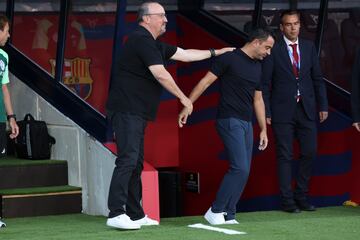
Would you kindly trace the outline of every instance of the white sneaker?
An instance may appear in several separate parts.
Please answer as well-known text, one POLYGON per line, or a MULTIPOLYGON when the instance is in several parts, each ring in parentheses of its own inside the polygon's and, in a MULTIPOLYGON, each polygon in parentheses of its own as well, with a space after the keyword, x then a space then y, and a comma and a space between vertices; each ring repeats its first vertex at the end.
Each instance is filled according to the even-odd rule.
POLYGON ((233 220, 226 220, 224 224, 239 224, 239 222, 235 219, 231 219, 233 220))
POLYGON ((210 207, 204 216, 204 217, 209 223, 213 225, 217 225, 224 224, 225 222, 224 213, 213 213, 210 207))
POLYGON ((140 225, 141 226, 146 226, 159 225, 159 222, 150 218, 146 215, 145 216, 145 217, 141 219, 135 220, 133 222, 140 225))
POLYGON ((106 224, 108 226, 121 229, 129 229, 127 230, 136 229, 140 229, 141 226, 130 219, 130 217, 125 214, 121 214, 121 215, 111 218, 108 218, 106 224))
POLYGON ((0 228, 5 227, 6 227, 6 224, 0 220, 0 228))

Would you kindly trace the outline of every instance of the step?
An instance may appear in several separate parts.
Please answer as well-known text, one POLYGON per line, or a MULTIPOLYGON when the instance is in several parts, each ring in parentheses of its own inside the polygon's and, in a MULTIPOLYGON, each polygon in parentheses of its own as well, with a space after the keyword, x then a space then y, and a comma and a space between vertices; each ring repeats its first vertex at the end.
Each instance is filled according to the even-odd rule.
POLYGON ((13 157, 6 157, 0 159, 0 189, 17 188, 38 187, 47 186, 51 186, 68 185, 68 174, 67 161, 61 160, 32 160, 20 159, 13 157))
POLYGON ((34 188, 0 189, 1 205, 1 218, 23 217, 36 216, 52 215, 74 213, 80 213, 82 210, 82 201, 81 188, 65 185, 67 186, 38 187, 34 188))

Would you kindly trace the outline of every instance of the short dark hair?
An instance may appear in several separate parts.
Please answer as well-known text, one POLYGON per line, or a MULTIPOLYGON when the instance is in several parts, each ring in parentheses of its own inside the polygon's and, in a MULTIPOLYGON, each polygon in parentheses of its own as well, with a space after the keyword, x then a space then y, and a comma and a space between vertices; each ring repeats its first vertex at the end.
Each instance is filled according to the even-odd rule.
POLYGON ((149 5, 151 4, 155 4, 153 3, 159 4, 158 2, 154 1, 147 1, 143 3, 142 3, 139 8, 138 10, 137 17, 137 22, 139 23, 143 21, 143 16, 144 16, 149 13, 149 5))
POLYGON ((257 39, 261 41, 266 41, 269 37, 273 37, 271 38, 275 39, 275 37, 272 31, 268 28, 256 28, 250 32, 248 36, 248 42, 251 42, 257 39))
POLYGON ((284 16, 293 15, 297 15, 300 20, 300 12, 296 10, 293 10, 289 9, 291 10, 286 10, 282 12, 281 11, 280 18, 281 23, 282 25, 283 21, 284 16))
POLYGON ((4 15, 0 14, 0 30, 3 31, 7 23, 8 25, 9 23, 9 19, 4 15))

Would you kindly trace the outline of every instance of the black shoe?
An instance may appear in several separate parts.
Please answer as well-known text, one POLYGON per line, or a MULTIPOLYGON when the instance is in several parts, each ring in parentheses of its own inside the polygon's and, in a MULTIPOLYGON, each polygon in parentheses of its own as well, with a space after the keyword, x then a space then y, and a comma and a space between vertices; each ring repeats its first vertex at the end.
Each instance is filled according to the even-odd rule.
POLYGON ((289 206, 284 206, 282 207, 282 211, 290 213, 299 213, 301 212, 299 208, 295 205, 291 205, 289 206))
POLYGON ((312 205, 309 203, 305 201, 297 201, 297 204, 298 208, 304 211, 316 211, 316 209, 314 205, 312 205))

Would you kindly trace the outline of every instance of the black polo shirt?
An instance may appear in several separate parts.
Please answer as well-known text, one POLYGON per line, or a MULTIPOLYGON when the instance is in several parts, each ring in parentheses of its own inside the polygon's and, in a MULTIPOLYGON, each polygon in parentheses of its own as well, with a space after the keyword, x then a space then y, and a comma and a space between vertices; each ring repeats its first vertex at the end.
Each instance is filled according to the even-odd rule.
POLYGON ((253 103, 253 99, 255 90, 260 90, 261 74, 261 63, 252 59, 240 49, 237 49, 231 52, 228 52, 216 58, 212 66, 210 71, 218 77, 220 81, 220 100, 217 113, 217 118, 228 118, 232 117, 247 121, 252 121, 253 103))
POLYGON ((129 35, 127 40, 122 49, 116 65, 116 73, 111 83, 109 91, 109 95, 106 107, 109 116, 116 112, 130 113, 138 115, 148 120, 155 120, 157 109, 160 102, 160 98, 162 91, 162 87, 158 81, 153 76, 148 67, 152 65, 165 65, 165 62, 171 58, 175 54, 177 47, 169 45, 154 39, 150 33, 143 26, 138 26, 134 32, 129 35))

